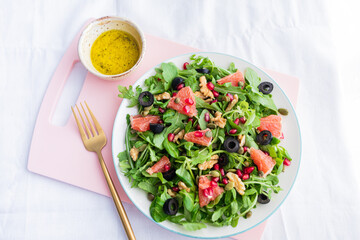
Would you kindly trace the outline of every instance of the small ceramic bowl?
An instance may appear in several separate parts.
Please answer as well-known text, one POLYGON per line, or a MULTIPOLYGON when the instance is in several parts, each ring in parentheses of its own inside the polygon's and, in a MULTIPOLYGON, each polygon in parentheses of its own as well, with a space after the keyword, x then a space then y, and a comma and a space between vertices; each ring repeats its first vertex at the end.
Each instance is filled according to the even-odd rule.
POLYGON ((78 51, 79 57, 82 63, 88 71, 97 76, 103 79, 113 81, 119 80, 124 77, 128 75, 135 70, 142 60, 145 53, 146 46, 145 39, 144 35, 138 26, 134 23, 126 19, 118 17, 113 17, 107 16, 95 20, 91 22, 87 25, 80 38, 78 46, 78 51), (119 74, 113 75, 107 75, 103 74, 96 70, 92 63, 90 55, 92 46, 95 40, 104 32, 115 29, 124 31, 132 35, 135 39, 138 45, 140 53, 137 61, 133 67, 127 71, 119 74))

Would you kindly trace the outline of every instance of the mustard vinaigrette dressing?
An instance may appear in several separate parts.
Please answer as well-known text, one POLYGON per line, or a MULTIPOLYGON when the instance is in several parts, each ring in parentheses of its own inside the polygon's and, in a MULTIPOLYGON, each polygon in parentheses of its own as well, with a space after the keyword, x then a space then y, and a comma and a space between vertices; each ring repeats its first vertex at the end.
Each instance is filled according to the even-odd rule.
POLYGON ((103 33, 96 39, 92 46, 91 51, 91 59, 92 63, 96 70, 103 74, 110 75, 114 75, 119 74, 125 72, 133 67, 137 61, 139 57, 139 48, 136 42, 135 38, 128 33, 120 30, 111 30, 103 33))

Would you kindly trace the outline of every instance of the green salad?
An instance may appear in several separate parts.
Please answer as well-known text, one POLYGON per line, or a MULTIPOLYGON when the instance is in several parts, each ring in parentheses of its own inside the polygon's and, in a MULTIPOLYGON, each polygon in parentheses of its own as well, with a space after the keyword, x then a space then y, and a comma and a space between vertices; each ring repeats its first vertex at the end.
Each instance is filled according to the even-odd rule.
POLYGON ((270 202, 272 194, 280 191, 278 176, 292 161, 286 149, 279 145, 283 136, 280 114, 287 116, 287 109, 278 109, 274 103, 271 93, 275 86, 269 82, 262 82, 258 75, 253 69, 248 68, 241 73, 232 62, 227 69, 215 65, 209 58, 193 55, 181 70, 173 63, 163 63, 155 70, 156 74, 146 79, 142 89, 139 85, 135 88, 119 86, 119 97, 128 99, 129 103, 128 107, 137 107, 139 113, 133 116, 127 115, 127 127, 125 139, 126 150, 118 154, 120 168, 132 185, 145 191, 151 204, 149 210, 152 217, 156 222, 169 221, 181 225, 188 230, 200 230, 208 225, 217 226, 237 226, 239 219, 251 217, 253 209, 259 204, 266 204, 270 202))

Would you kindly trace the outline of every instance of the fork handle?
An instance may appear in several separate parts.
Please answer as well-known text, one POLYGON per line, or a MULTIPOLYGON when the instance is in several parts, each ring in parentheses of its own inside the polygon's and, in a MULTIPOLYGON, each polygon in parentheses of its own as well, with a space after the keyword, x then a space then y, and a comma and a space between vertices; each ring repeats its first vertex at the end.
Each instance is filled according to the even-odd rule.
POLYGON ((136 240, 135 236, 128 218, 125 210, 123 206, 113 182, 111 178, 108 170, 105 163, 102 155, 101 152, 97 152, 100 164, 107 182, 110 191, 114 202, 123 225, 129 240, 136 240))

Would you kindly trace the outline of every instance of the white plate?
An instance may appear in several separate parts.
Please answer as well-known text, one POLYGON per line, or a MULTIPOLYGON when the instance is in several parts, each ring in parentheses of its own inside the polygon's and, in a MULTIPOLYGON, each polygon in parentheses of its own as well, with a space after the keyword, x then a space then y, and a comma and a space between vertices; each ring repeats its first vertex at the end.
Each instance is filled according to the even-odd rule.
MULTIPOLYGON (((191 237, 200 238, 222 238, 236 235, 251 229, 261 223, 274 213, 278 209, 289 193, 295 181, 300 164, 301 152, 301 138, 299 126, 295 111, 288 98, 275 81, 267 74, 252 64, 245 61, 239 58, 225 54, 208 52, 197 52, 196 55, 207 56, 218 66, 227 68, 231 62, 234 62, 236 67, 243 72, 248 66, 256 71, 263 81, 273 82, 274 88, 272 93, 275 104, 279 107, 285 108, 289 110, 289 115, 282 118, 283 130, 285 138, 281 143, 288 151, 293 158, 290 167, 287 167, 285 172, 279 175, 279 184, 283 190, 278 194, 273 194, 270 203, 264 205, 258 204, 256 209, 252 210, 253 213, 251 218, 247 219, 240 218, 237 227, 234 228, 230 226, 224 227, 216 227, 208 226, 206 228, 196 231, 187 231, 182 226, 166 221, 157 224, 164 228, 179 234, 191 237)), ((112 139, 112 151, 115 168, 120 182, 127 195, 134 204, 144 215, 153 220, 150 215, 149 210, 151 202, 147 200, 147 196, 146 192, 138 188, 131 188, 128 178, 123 175, 120 170, 117 157, 118 153, 125 150, 126 114, 134 115, 138 113, 136 108, 127 108, 129 101, 125 98, 120 105, 114 124, 112 139)), ((175 57, 166 61, 175 63, 180 69, 184 63, 189 61, 191 53, 175 57)), ((145 79, 155 74, 155 68, 160 66, 157 65, 142 76, 133 86, 141 85, 143 88, 145 79)))

